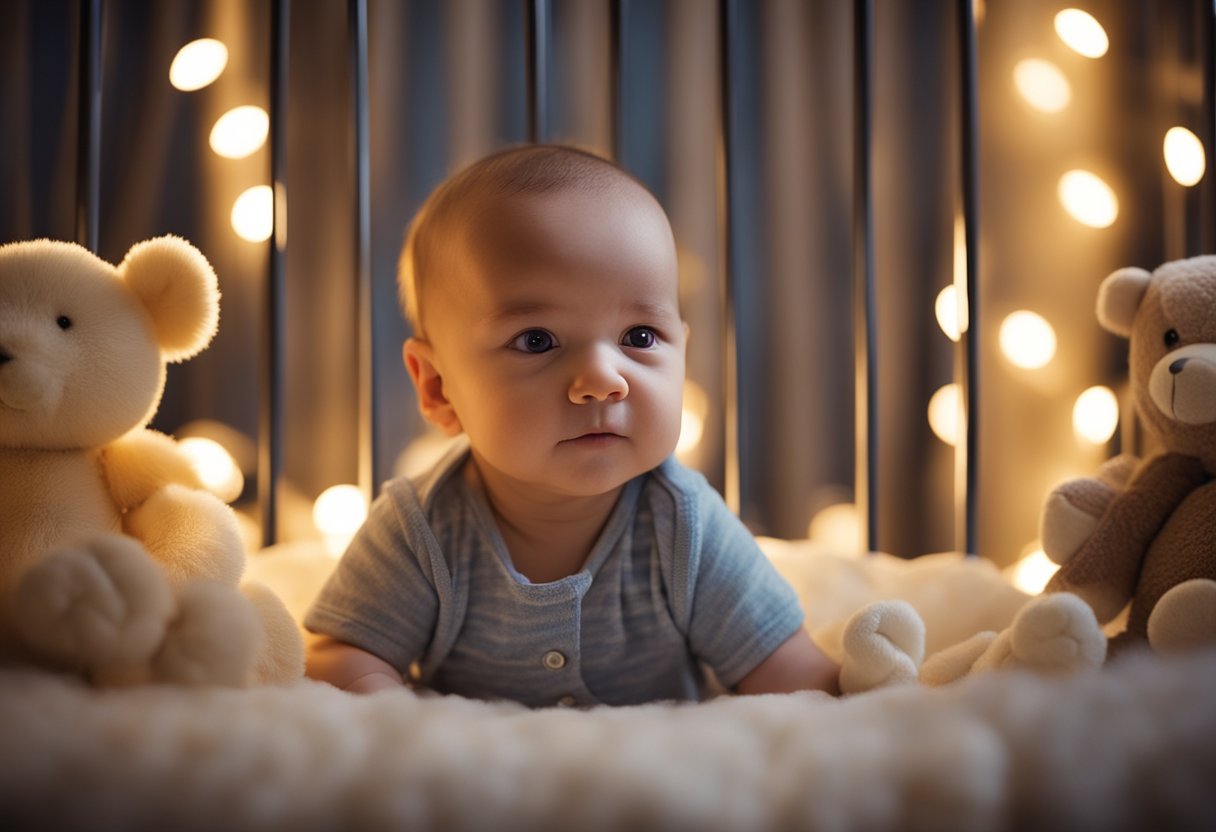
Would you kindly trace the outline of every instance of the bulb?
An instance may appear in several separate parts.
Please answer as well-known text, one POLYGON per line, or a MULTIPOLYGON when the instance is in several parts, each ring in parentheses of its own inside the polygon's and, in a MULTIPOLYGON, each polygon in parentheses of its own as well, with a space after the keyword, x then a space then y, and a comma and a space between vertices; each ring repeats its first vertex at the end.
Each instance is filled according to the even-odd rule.
POLYGON ((957 300, 958 294, 955 285, 947 285, 938 294, 934 305, 935 317, 941 330, 953 341, 957 342, 961 336, 961 331, 966 328, 965 320, 961 322, 957 300))
POLYGON ((690 380, 686 380, 684 384, 683 405, 681 421, 681 429, 675 453, 682 458, 689 454, 700 444, 704 430, 704 424, 708 414, 708 398, 702 387, 690 380))
POLYGON ((1008 577, 1016 588, 1030 595, 1036 595, 1041 593, 1050 579, 1060 567, 1049 559, 1040 547, 1032 547, 1031 551, 1016 562, 1007 570, 1008 577))
POLYGON ((1061 11, 1054 17, 1054 26, 1058 36, 1070 48, 1084 57, 1097 58, 1105 54, 1109 47, 1109 39, 1103 27, 1092 15, 1079 9, 1069 8, 1061 11))
POLYGON ((1165 135, 1163 148, 1165 163, 1170 174, 1179 184, 1189 187, 1196 184, 1203 178, 1205 171, 1205 154, 1203 144, 1194 133, 1184 127, 1176 126, 1169 129, 1165 135))
POLYGON ((928 407, 928 420, 932 431, 940 440, 949 445, 955 446, 958 440, 960 417, 960 395, 959 386, 955 383, 949 383, 938 389, 931 397, 928 407))
POLYGON ((313 507, 313 521, 318 530, 322 533, 325 547, 330 554, 337 556, 343 552, 350 540, 366 519, 368 511, 367 503, 362 492, 357 486, 349 484, 340 484, 328 488, 317 497, 313 507))
POLYGON ((1024 310, 1012 312, 1005 318, 1000 327, 999 334, 999 341, 1002 352, 1011 363, 1025 369, 1038 369, 1049 363, 1054 356, 1057 344, 1055 332, 1050 323, 1036 313, 1024 310))
POLYGON ((234 108, 225 113, 217 120, 210 133, 209 144, 213 151, 222 157, 236 159, 247 157, 262 147, 267 139, 269 128, 269 120, 266 111, 259 107, 251 104, 234 108))
POLYGON ((1074 404, 1072 416, 1074 432, 1078 438, 1099 445, 1106 443, 1113 435, 1118 425, 1119 415, 1119 406, 1114 392, 1107 387, 1099 385, 1087 389, 1079 395, 1074 404))
POLYGON ((273 208, 273 193, 271 187, 264 185, 258 185, 248 189, 239 196, 234 203, 231 215, 231 223, 237 234, 247 241, 256 243, 266 241, 271 235, 274 223, 273 208))
POLYGON ((194 91, 208 85, 217 79, 226 66, 228 55, 227 47, 219 40, 204 38, 187 43, 177 53, 171 64, 169 74, 170 83, 176 88, 183 91, 194 91))
POLYGON ((1054 64, 1042 59, 1026 59, 1016 65, 1014 71, 1015 85, 1025 100, 1032 106, 1044 112, 1054 113, 1063 110, 1071 100, 1071 87, 1066 77, 1054 64))
POLYGON ((1105 228, 1113 224, 1118 215, 1118 201, 1113 191, 1101 178, 1090 172, 1081 170, 1073 170, 1064 174, 1058 184, 1058 195, 1061 202, 1070 215, 1085 225, 1096 228, 1105 228))
POLYGON ((809 523, 808 534, 809 539, 826 545, 834 552, 854 553, 860 551, 860 525, 856 505, 850 502, 843 502, 826 506, 815 514, 809 523))
POLYGON ((244 487, 244 478, 232 455, 220 444, 212 439, 201 437, 186 437, 177 444, 179 448, 189 459, 204 486, 226 503, 238 498, 244 487))

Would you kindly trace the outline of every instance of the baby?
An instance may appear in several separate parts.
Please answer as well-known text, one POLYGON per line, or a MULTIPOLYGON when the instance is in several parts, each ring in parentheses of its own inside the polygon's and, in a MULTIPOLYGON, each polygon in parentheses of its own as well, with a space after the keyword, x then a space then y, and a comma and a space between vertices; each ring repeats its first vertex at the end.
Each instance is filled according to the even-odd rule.
POLYGON ((622 705, 703 698, 713 679, 738 694, 838 688, 838 667, 809 640, 797 598, 707 481, 671 458, 680 431, 687 327, 679 315, 676 254, 670 225, 659 203, 640 183, 608 161, 568 147, 535 145, 506 150, 473 164, 435 190, 411 225, 401 263, 401 296, 414 333, 403 353, 425 419, 459 441, 429 474, 389 482, 304 621, 312 632, 307 673, 349 691, 366 692, 412 684, 445 693, 543 706, 622 705))

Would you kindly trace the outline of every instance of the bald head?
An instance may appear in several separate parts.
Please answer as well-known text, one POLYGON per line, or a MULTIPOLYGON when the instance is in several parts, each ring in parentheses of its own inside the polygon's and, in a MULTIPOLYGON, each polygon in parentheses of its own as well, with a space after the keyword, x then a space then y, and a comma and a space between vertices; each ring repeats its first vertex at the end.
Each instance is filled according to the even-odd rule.
POLYGON ((425 298, 429 286, 444 270, 457 267, 464 235, 477 219, 515 199, 540 197, 570 192, 593 196, 629 192, 658 206, 654 199, 640 182, 608 160, 574 148, 555 145, 529 145, 508 149, 484 158, 466 168, 437 188, 426 201, 411 224, 399 265, 399 290, 401 302, 416 336, 424 338, 425 298))

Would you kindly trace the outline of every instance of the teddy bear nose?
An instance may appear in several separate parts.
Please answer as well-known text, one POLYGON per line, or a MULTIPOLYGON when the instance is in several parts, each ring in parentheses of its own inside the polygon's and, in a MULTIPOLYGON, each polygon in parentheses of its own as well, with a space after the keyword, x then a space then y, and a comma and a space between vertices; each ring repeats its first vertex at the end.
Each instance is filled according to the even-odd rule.
POLYGON ((1182 372, 1185 365, 1189 360, 1189 358, 1180 358, 1172 362, 1169 366, 1169 371, 1172 375, 1176 375, 1182 372))
POLYGON ((4 350, 0 348, 0 365, 5 364, 13 358, 4 350))

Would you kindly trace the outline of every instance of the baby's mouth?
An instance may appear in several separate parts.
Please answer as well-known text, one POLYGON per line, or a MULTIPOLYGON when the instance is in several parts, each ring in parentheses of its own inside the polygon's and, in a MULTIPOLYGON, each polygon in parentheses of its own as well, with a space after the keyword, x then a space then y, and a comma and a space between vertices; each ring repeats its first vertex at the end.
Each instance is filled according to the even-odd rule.
POLYGON ((589 431, 580 435, 571 438, 565 441, 582 443, 603 442, 625 438, 620 434, 609 431, 589 431))

